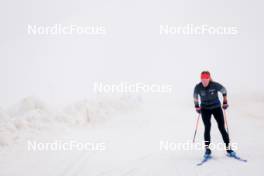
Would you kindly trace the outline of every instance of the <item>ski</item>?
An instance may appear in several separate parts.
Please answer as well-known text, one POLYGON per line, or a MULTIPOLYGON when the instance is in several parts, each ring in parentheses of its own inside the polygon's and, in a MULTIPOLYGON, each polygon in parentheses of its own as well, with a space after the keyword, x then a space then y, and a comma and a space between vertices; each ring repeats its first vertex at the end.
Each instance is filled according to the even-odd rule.
POLYGON ((239 161, 246 162, 248 161, 246 159, 242 159, 242 158, 235 154, 227 154, 228 157, 233 158, 239 161))
POLYGON ((212 158, 212 156, 210 155, 205 155, 202 161, 197 164, 197 166, 201 166, 202 165, 212 158))

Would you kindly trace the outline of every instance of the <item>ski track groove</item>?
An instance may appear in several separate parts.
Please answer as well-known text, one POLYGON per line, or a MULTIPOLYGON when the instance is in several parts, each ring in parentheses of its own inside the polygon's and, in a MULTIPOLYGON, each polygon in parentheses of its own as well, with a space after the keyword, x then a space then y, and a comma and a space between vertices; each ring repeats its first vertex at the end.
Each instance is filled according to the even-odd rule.
MULTIPOLYGON (((131 163, 129 162, 120 169, 113 168, 108 170, 109 171, 103 171, 95 175, 98 176, 105 176, 105 175, 109 176, 109 174, 116 176, 125 176, 129 176, 134 175, 140 170, 139 167, 134 167, 127 169, 126 169, 128 165, 131 165, 131 163), (119 172, 119 174, 117 175, 116 172, 119 172)), ((132 166, 135 166, 134 162, 135 163, 139 163, 137 162, 145 160, 151 157, 152 155, 153 157, 153 153, 149 153, 149 154, 142 156, 141 156, 137 159, 131 162, 133 162, 132 166)))
POLYGON ((76 173, 81 170, 83 165, 84 165, 85 161, 87 161, 88 157, 93 155, 95 153, 82 153, 79 155, 73 160, 67 164, 65 169, 63 169, 62 174, 61 172, 60 176, 70 176, 74 175, 74 176, 78 175, 76 173))

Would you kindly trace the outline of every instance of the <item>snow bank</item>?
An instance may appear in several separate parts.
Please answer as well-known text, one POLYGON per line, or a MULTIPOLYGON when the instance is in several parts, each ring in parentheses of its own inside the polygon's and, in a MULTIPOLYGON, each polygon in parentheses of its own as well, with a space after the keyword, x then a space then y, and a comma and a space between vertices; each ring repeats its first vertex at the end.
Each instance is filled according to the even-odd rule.
POLYGON ((1 108, 0 109, 0 145, 10 144, 14 138, 15 136, 16 127, 15 126, 10 120, 10 116, 1 108))
POLYGON ((67 106, 63 108, 61 112, 57 114, 56 119, 61 122, 65 122, 71 124, 78 124, 95 123, 104 121, 111 117, 113 114, 128 112, 134 109, 137 109, 140 102, 138 98, 127 96, 123 97, 116 98, 112 97, 98 97, 94 100, 83 100, 67 106))
POLYGON ((140 103, 140 98, 127 95, 125 96, 113 97, 99 96, 92 100, 83 100, 69 105, 61 108, 50 107, 45 103, 39 99, 34 97, 28 97, 23 99, 18 103, 10 107, 6 110, 0 108, 0 146, 9 145, 22 136, 24 132, 35 133, 42 131, 46 129, 54 128, 62 125, 65 126, 79 125, 92 124, 100 123, 107 120, 112 116, 120 113, 124 113, 132 111, 138 108, 140 103))

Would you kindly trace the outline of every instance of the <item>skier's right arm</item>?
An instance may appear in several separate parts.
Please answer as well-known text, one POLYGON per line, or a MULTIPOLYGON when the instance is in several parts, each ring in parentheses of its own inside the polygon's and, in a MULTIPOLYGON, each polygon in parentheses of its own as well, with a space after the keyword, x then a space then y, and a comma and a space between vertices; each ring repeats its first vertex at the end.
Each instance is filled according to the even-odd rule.
POLYGON ((196 108, 197 113, 200 113, 201 111, 201 107, 200 109, 199 102, 198 92, 197 88, 198 90, 197 86, 195 86, 193 95, 195 110, 196 108))

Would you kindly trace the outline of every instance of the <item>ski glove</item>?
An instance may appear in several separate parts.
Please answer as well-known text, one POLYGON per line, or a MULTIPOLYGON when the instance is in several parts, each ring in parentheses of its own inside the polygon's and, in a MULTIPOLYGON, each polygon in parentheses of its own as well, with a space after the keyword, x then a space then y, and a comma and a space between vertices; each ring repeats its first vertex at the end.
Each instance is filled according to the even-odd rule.
POLYGON ((195 105, 196 112, 200 114, 201 112, 201 107, 199 105, 195 105))
POLYGON ((225 110, 229 107, 228 103, 225 101, 224 100, 222 108, 225 110))

